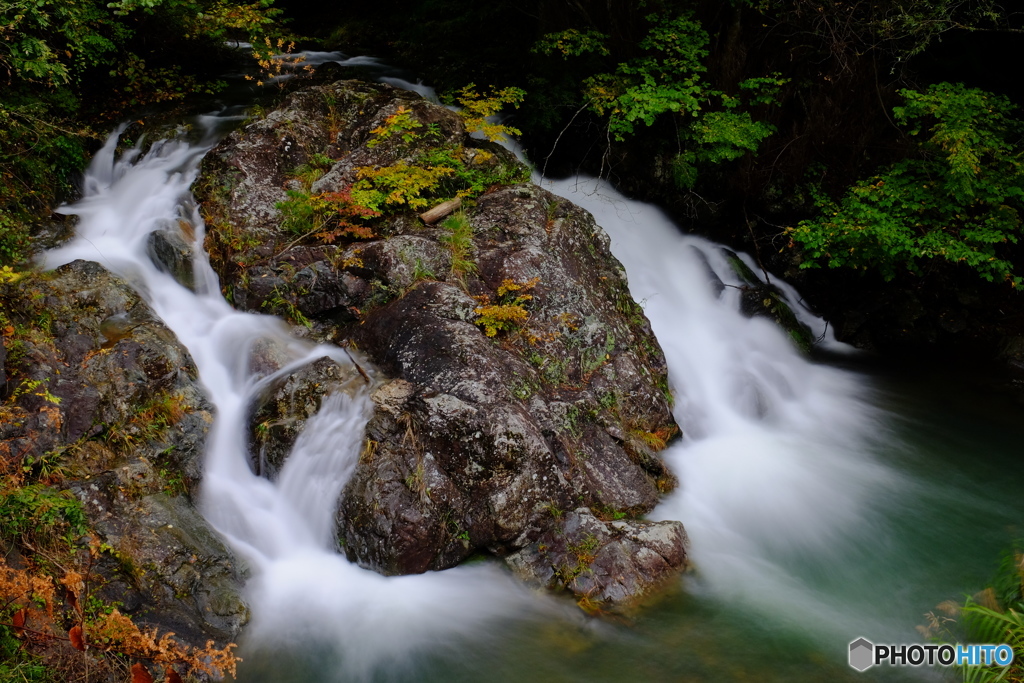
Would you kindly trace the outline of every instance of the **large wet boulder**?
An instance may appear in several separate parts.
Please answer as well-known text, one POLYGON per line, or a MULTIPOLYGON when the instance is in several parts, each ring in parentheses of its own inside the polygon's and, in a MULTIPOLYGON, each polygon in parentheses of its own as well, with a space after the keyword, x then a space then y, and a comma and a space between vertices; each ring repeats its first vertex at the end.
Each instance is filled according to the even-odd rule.
POLYGON ((189 643, 201 645, 210 638, 222 644, 235 639, 249 612, 242 598, 243 572, 235 557, 195 509, 191 497, 201 477, 203 448, 213 415, 198 383, 196 367, 187 351, 130 286, 94 262, 75 261, 51 273, 33 274, 3 286, 0 307, 9 325, 5 335, 7 384, 12 388, 0 427, 0 471, 24 471, 27 477, 79 501, 98 552, 90 587, 109 600, 117 600, 136 623, 172 631, 189 643))
MULTIPOLYGON (((364 223, 368 229, 359 237, 322 239, 285 230, 281 205, 289 189, 301 186, 309 196, 344 196, 367 170, 414 164, 434 147, 501 171, 492 177, 526 177, 513 156, 500 147, 468 137, 459 114, 383 85, 341 81, 293 93, 271 113, 234 132, 207 157, 198 183, 214 264, 237 307, 255 311, 275 310, 293 321, 300 334, 358 349, 374 367, 373 412, 359 461, 338 507, 338 543, 351 560, 386 574, 405 574, 447 568, 479 553, 512 558, 517 567, 533 566, 528 550, 563 527, 553 510, 575 510, 601 527, 608 572, 593 572, 594 582, 561 574, 541 581, 610 603, 627 603, 686 565, 683 532, 639 521, 676 482, 657 454, 679 432, 671 416, 665 360, 641 307, 630 297, 623 269, 610 253, 607 236, 586 211, 530 183, 493 183, 448 221, 427 225, 411 211, 391 211, 364 223), (429 134, 382 139, 378 132, 400 113, 419 122, 406 127, 429 134), (622 560, 624 555, 652 551, 662 563, 622 560)), ((251 434, 268 477, 279 468, 300 426, 332 383, 315 379, 327 367, 297 372, 252 410, 251 434)))

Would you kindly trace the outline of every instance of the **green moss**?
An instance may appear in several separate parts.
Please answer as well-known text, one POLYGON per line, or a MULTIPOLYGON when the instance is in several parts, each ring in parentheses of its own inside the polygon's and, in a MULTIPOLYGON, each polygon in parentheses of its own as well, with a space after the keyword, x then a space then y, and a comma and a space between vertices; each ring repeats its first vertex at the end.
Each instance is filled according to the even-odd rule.
POLYGON ((63 538, 69 546, 88 529, 85 515, 80 502, 68 491, 58 491, 39 484, 31 484, 18 488, 13 488, 0 495, 0 525, 4 530, 4 535, 9 538, 31 537, 36 538, 63 538))
POLYGON ((370 281, 371 293, 362 309, 364 315, 374 310, 383 306, 400 297, 402 293, 399 288, 385 284, 381 279, 374 279, 370 281))
POLYGON ((595 553, 600 547, 600 540, 591 533, 586 533, 581 539, 575 542, 566 544, 567 556, 567 561, 556 568, 556 573, 563 584, 568 585, 584 572, 590 571, 590 566, 595 559, 595 553))
POLYGON ((514 379, 510 388, 512 395, 521 400, 527 400, 537 392, 539 388, 536 383, 526 376, 519 376, 514 379))
POLYGON ((567 384, 569 380, 568 373, 569 359, 560 359, 548 358, 541 369, 541 374, 545 382, 554 386, 561 386, 567 384))

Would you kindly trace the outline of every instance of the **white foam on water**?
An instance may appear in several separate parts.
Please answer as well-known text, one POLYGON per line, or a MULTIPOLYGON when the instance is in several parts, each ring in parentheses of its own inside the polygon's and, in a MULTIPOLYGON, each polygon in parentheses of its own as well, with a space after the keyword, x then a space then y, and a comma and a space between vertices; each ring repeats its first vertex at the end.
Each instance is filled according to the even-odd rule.
MULTIPOLYGON (((641 303, 667 359, 675 416, 685 436, 662 455, 682 484, 650 516, 683 521, 691 540, 690 554, 701 578, 694 588, 799 625, 799 630, 848 637, 853 624, 872 624, 872 605, 857 604, 841 592, 819 590, 809 582, 804 569, 808 559, 828 572, 855 558, 882 522, 878 510, 902 478, 872 455, 880 439, 888 434, 885 415, 871 406, 867 382, 855 374, 810 361, 800 353, 786 333, 772 321, 739 313, 742 280, 735 272, 721 246, 683 232, 657 207, 628 199, 595 178, 579 177, 556 181, 542 180, 543 186, 589 210, 611 238, 612 251, 627 269, 631 294, 641 303)), ((807 310, 792 287, 772 277, 797 315, 831 351, 852 351, 833 337, 824 322, 807 310)), ((760 269, 748 255, 740 257, 761 278, 760 269)))
POLYGON ((340 347, 318 346, 291 336, 286 325, 274 317, 237 312, 222 297, 216 276, 202 250, 204 226, 189 192, 200 159, 213 142, 163 141, 144 152, 133 149, 116 158, 117 133, 95 156, 85 178, 82 200, 60 211, 80 217, 73 240, 41 257, 47 269, 78 259, 94 260, 131 283, 191 353, 217 417, 208 436, 201 500, 202 512, 246 561, 253 574, 247 589, 253 616, 248 632, 249 640, 275 642, 304 633, 336 645, 343 658, 339 676, 366 678, 383 662, 394 663, 429 646, 476 632, 498 617, 507 619, 540 608, 541 604, 505 573, 492 566, 472 566, 408 577, 386 577, 351 564, 335 550, 334 517, 339 496, 357 461, 371 407, 366 388, 332 394, 309 422, 274 482, 254 474, 246 447, 250 404, 264 379, 249 368, 250 351, 256 342, 273 344, 287 360, 279 375, 326 355, 347 366, 352 362, 340 347), (196 292, 190 291, 154 265, 146 250, 149 233, 174 227, 186 220, 194 229, 196 292))

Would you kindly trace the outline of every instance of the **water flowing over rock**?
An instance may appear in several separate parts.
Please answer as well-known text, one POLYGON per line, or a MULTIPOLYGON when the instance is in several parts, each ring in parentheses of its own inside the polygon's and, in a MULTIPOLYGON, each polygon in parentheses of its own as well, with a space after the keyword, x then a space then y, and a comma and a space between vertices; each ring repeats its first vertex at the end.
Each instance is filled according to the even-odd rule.
POLYGON ((740 311, 746 316, 762 316, 774 321, 787 332, 799 348, 805 352, 809 351, 817 340, 806 323, 800 321, 786 300, 784 293, 777 286, 761 280, 747 264, 733 251, 723 247, 722 251, 731 267, 744 284, 741 287, 740 311))
POLYGON ((191 290, 194 286, 193 259, 193 247, 194 235, 189 224, 182 222, 180 226, 150 233, 148 243, 148 250, 151 258, 158 268, 171 274, 179 283, 191 290))
POLYGON ((75 261, 50 274, 30 276, 5 287, 3 301, 14 321, 34 320, 36 332, 9 342, 8 360, 11 383, 19 392, 13 411, 0 425, 0 456, 6 469, 59 463, 61 474, 51 479, 79 499, 102 548, 95 571, 103 577, 99 595, 120 602, 137 623, 158 626, 196 644, 211 638, 223 643, 234 638, 249 616, 241 595, 243 574, 235 558, 192 505, 191 495, 200 480, 202 451, 212 419, 211 408, 197 382, 195 365, 183 346, 128 285, 94 262, 75 261))
MULTIPOLYGON (((332 163, 309 186, 310 193, 345 192, 361 171, 408 161, 431 145, 460 144, 470 159, 505 168, 519 163, 499 146, 468 137, 459 114, 388 86, 340 81, 292 93, 276 110, 236 131, 206 157, 196 191, 207 220, 213 265, 237 307, 253 311, 275 311, 309 327, 301 333, 357 349, 377 368, 374 406, 362 453, 338 509, 339 541, 349 559, 388 575, 449 568, 477 553, 516 557, 515 567, 534 566, 537 545, 546 543, 545 560, 559 566, 570 564, 570 545, 544 542, 567 528, 560 509, 587 523, 602 545, 594 569, 540 579, 600 602, 621 603, 636 598, 685 566, 685 535, 678 526, 638 522, 676 482, 657 454, 678 431, 671 414, 664 357, 641 307, 629 296, 624 270, 610 254, 606 235, 587 212, 533 184, 494 185, 464 209, 471 235, 463 250, 473 267, 453 267, 452 227, 423 224, 410 212, 376 220, 372 237, 326 243, 284 231, 279 207, 299 167, 326 156, 332 163), (375 140, 374 131, 403 107, 432 135, 399 142, 375 140), (507 312, 514 321, 495 324, 507 312)), ((250 438, 262 447, 268 474, 272 476, 299 426, 331 383, 298 373, 253 410, 250 438)))
POLYGON ((324 396, 334 391, 343 390, 350 373, 331 358, 324 357, 299 369, 271 387, 260 402, 260 406, 253 416, 252 421, 256 426, 251 448, 258 472, 271 478, 276 476, 308 419, 319 411, 324 396))

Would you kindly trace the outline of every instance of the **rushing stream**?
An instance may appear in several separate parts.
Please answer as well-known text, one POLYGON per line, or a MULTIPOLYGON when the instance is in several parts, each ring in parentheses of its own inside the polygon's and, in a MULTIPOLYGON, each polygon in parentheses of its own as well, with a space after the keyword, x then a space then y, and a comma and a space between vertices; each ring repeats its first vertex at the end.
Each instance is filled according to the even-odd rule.
MULTIPOLYGON (((966 394, 944 381, 942 394, 918 379, 876 378, 806 359, 772 322, 738 313, 738 281, 717 245, 684 235, 657 208, 626 199, 590 178, 542 183, 592 212, 608 233, 668 359, 678 421, 686 436, 664 455, 683 485, 657 508, 652 518, 681 520, 687 527, 695 569, 678 591, 635 615, 629 623, 586 619, 569 603, 525 590, 498 566, 486 563, 417 576, 386 578, 350 564, 333 549, 333 507, 361 447, 370 401, 356 374, 350 392, 335 394, 309 423, 275 483, 253 474, 245 450, 246 408, 253 394, 274 379, 253 372, 248 359, 258 343, 287 358, 279 375, 325 354, 349 366, 347 353, 293 338, 279 319, 231 310, 201 249, 204 229, 189 191, 200 160, 215 142, 216 118, 205 119, 210 135, 202 142, 167 141, 116 157, 116 134, 92 161, 81 202, 62 210, 80 217, 75 239, 44 257, 48 269, 79 258, 96 261, 132 282, 192 354, 217 417, 208 441, 202 511, 248 563, 253 621, 243 635, 243 681, 381 680, 436 681, 817 681, 937 678, 926 668, 855 673, 846 666, 846 645, 860 635, 878 642, 919 642, 915 627, 936 604, 982 586, 1014 532, 1023 507, 1012 487, 1024 479, 1015 450, 1024 435, 1017 410, 992 403, 990 411, 965 413, 966 394), (195 228, 195 293, 155 267, 146 252, 147 234, 182 220, 195 228)), ((822 345, 839 354, 846 351, 788 290, 794 307, 822 336, 822 345)))

